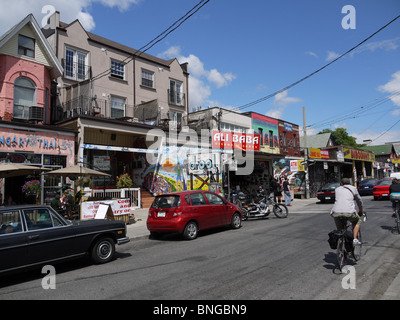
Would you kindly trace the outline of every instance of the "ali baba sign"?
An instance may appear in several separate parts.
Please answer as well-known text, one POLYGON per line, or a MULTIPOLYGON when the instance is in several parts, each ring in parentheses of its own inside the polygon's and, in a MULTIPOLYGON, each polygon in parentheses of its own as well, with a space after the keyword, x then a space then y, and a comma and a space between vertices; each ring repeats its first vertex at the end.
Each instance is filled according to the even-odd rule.
POLYGON ((233 132, 229 132, 213 131, 212 136, 212 147, 222 149, 238 149, 246 151, 260 151, 260 135, 254 134, 241 133, 233 132))

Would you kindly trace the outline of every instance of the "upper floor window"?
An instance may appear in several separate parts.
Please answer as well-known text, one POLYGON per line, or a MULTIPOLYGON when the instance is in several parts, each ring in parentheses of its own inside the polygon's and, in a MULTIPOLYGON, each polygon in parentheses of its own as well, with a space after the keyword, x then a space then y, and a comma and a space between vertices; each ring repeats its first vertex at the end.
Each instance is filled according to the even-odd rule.
POLYGON ((170 81, 169 98, 169 103, 182 106, 184 105, 184 98, 183 87, 183 83, 179 81, 171 79, 170 81))
POLYGON ((65 61, 65 76, 72 79, 80 81, 88 79, 89 75, 88 56, 86 52, 81 51, 71 48, 66 48, 65 61))
POLYGON ((15 80, 14 85, 14 100, 13 117, 20 119, 29 119, 29 111, 30 107, 36 104, 36 87, 35 83, 31 80, 25 77, 20 77, 15 80))
POLYGON ((21 35, 19 35, 18 40, 18 54, 28 56, 34 58, 35 56, 35 40, 31 38, 21 35))
POLYGON ((144 69, 142 69, 142 80, 141 84, 144 86, 152 88, 154 88, 154 72, 149 71, 144 69))
POLYGON ((125 116, 125 100, 126 99, 113 96, 111 96, 111 118, 121 118, 125 116))
POLYGON ((122 79, 124 79, 124 69, 125 65, 121 62, 119 62, 115 60, 111 60, 111 76, 114 77, 122 79))

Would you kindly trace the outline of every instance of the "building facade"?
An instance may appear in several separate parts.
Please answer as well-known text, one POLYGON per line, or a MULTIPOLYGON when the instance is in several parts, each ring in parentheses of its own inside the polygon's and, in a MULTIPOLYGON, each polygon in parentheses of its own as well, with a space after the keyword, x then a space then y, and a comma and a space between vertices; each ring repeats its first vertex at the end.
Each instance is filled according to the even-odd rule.
MULTIPOLYGON (((55 169, 73 165, 75 161, 75 131, 50 125, 51 115, 52 90, 56 80, 62 73, 63 69, 43 35, 38 24, 32 15, 28 15, 0 38, 0 162, 24 163, 30 165, 55 169)), ((1 195, 8 194, 12 195, 15 202, 22 203, 28 201, 22 193, 21 188, 27 179, 32 179, 32 177, 21 176, 11 178, 0 179, 1 195)), ((59 178, 48 178, 45 183, 44 196, 45 200, 53 197, 59 188, 59 178)))

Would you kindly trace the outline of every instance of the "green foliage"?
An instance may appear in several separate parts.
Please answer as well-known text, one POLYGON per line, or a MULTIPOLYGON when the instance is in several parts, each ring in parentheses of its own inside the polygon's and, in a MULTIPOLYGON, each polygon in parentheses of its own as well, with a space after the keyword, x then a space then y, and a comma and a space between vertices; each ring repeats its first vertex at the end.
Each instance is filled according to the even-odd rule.
POLYGON ((126 173, 120 176, 117 176, 117 183, 116 185, 118 189, 125 188, 130 188, 133 186, 133 182, 130 176, 126 173))
POLYGON ((318 133, 318 134, 331 133, 333 139, 336 145, 344 145, 352 147, 359 147, 363 145, 357 144, 356 139, 348 134, 346 129, 344 128, 338 128, 333 131, 330 129, 325 129, 318 133))

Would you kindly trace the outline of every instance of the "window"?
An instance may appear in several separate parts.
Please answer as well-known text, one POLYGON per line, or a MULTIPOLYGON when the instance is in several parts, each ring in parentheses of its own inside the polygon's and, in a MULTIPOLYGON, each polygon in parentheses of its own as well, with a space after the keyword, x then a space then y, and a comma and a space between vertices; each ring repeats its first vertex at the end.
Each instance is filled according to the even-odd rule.
POLYGON ((27 209, 29 210, 24 210, 24 214, 26 219, 28 230, 34 230, 50 228, 60 226, 62 226, 62 224, 57 218, 52 216, 48 209, 27 209))
POLYGON ((19 35, 18 40, 18 54, 28 56, 34 58, 35 56, 35 40, 31 38, 21 35, 19 35))
POLYGON ((212 205, 222 205, 224 204, 224 200, 218 196, 214 194, 205 192, 205 194, 211 206, 212 205))
POLYGON ((113 60, 111 60, 111 76, 114 77, 122 79, 124 79, 124 64, 120 62, 113 60))
POLYGON ((147 87, 154 88, 154 73, 150 71, 143 69, 142 70, 142 85, 147 87))
POLYGON ((170 125, 173 128, 178 129, 176 128, 181 128, 182 124, 182 112, 172 111, 169 112, 170 120, 170 125))
POLYGON ((274 146, 274 140, 273 131, 269 131, 269 143, 271 148, 275 147, 274 146))
POLYGON ((184 95, 182 91, 183 91, 183 83, 179 81, 174 80, 170 80, 169 99, 169 103, 179 105, 184 105, 184 95))
POLYGON ((283 147, 287 147, 287 133, 285 132, 283 132, 283 137, 282 137, 283 139, 282 144, 283 142, 283 147))
POLYGON ((89 68, 87 64, 88 58, 87 53, 74 49, 70 48, 66 48, 65 61, 65 76, 72 79, 80 81, 88 79, 89 73, 89 68))
POLYGON ((36 104, 36 87, 34 82, 28 78, 24 77, 20 77, 15 80, 14 85, 14 100, 13 117, 19 119, 29 119, 29 108, 36 104))
POLYGON ((260 144, 261 146, 264 145, 263 132, 263 128, 258 128, 258 133, 260 136, 260 144))
POLYGON ((125 100, 126 99, 113 96, 111 98, 111 118, 121 118, 125 116, 125 100))
POLYGON ((192 193, 194 194, 190 194, 192 205, 205 205, 207 204, 203 195, 201 194, 203 193, 192 193))
POLYGON ((19 211, 15 210, 16 211, 8 211, 0 213, 0 236, 4 234, 14 233, 21 232, 22 230, 22 226, 19 211))

